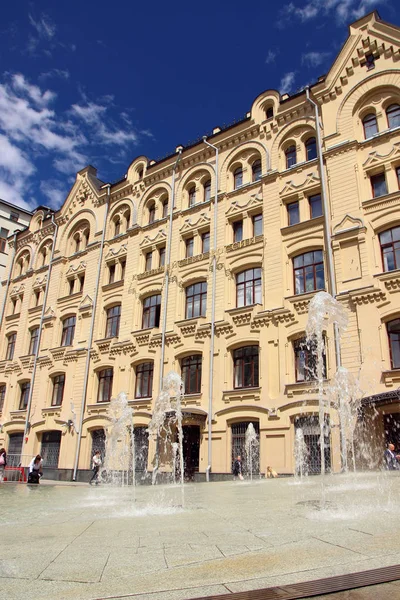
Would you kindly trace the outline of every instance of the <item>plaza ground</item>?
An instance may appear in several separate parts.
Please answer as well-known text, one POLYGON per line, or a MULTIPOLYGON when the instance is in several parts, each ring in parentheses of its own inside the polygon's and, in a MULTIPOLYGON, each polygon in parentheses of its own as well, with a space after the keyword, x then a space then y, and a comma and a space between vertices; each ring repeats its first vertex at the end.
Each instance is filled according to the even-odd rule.
MULTIPOLYGON (((43 482, 38 487, 7 483, 0 487, 1 514, 0 573, 0 598, 6 600, 34 599, 45 600, 122 598, 132 596, 141 600, 179 600, 277 586, 400 564, 400 532, 399 515, 400 472, 327 476, 323 491, 320 477, 311 477, 299 484, 293 478, 186 485, 183 494, 179 487, 167 486, 124 488, 43 482), (325 505, 321 507, 321 496, 325 495, 325 505)), ((400 584, 396 582, 367 589, 362 597, 361 591, 332 596, 332 600, 367 598, 400 598, 400 584)))

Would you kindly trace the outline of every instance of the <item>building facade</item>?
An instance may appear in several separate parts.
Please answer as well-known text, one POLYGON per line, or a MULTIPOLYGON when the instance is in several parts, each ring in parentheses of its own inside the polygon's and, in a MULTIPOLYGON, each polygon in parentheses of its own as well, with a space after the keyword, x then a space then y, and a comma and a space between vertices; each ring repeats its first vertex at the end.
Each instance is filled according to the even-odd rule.
MULTIPOLYGON (((381 20, 375 11, 350 26, 349 37, 328 73, 308 90, 290 97, 269 89, 257 97, 245 119, 198 142, 156 163, 142 156, 133 161, 124 179, 111 185, 100 181, 93 166, 81 170, 62 208, 51 216, 38 209, 27 231, 18 234, 2 329, 0 354, 1 442, 12 453, 31 456, 41 451, 56 477, 84 477, 94 449, 102 445, 111 397, 124 390, 134 410, 135 435, 143 446, 162 375, 173 369, 182 375, 185 384, 184 413, 185 458, 188 474, 229 475, 234 454, 242 452, 245 429, 251 421, 260 437, 260 470, 264 473, 267 465, 282 473, 293 474, 295 429, 302 426, 312 459, 311 471, 318 471, 318 404, 312 351, 304 342, 309 302, 318 290, 334 291, 349 315, 349 324, 341 342, 341 364, 359 379, 364 401, 363 433, 375 442, 379 457, 387 435, 394 436, 400 423, 397 392, 400 380, 400 29, 381 20), (321 149, 318 138, 316 108, 321 129, 321 149), (331 274, 328 268, 330 251, 334 260, 331 274)), ((326 416, 331 428, 327 440, 326 467, 340 470, 339 418, 332 406, 326 416)), ((325 378, 328 385, 336 370, 333 329, 326 327, 325 378)), ((142 461, 151 471, 154 446, 152 439, 142 461)))

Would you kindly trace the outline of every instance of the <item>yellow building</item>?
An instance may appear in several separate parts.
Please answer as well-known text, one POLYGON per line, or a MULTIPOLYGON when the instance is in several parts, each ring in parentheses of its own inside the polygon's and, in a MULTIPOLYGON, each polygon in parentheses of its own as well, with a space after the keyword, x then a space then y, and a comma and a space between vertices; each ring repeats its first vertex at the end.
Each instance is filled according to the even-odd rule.
MULTIPOLYGON (((212 136, 155 163, 142 156, 132 162, 125 177, 113 185, 98 180, 94 167, 83 168, 60 210, 53 214, 37 209, 28 229, 18 234, 7 294, 7 308, 2 322, 0 374, 1 422, 0 444, 24 459, 42 452, 49 474, 60 478, 86 478, 93 449, 101 445, 111 396, 125 390, 134 409, 135 434, 139 444, 146 444, 146 432, 162 376, 172 369, 182 374, 185 384, 184 414, 185 456, 188 473, 204 477, 208 466, 212 477, 231 473, 233 455, 243 451, 244 431, 250 421, 260 433, 260 468, 263 473, 268 464, 281 473, 293 474, 295 427, 302 426, 313 462, 311 468, 318 471, 317 393, 313 380, 312 357, 303 344, 309 301, 322 288, 336 295, 349 314, 349 326, 342 341, 341 364, 359 378, 365 406, 364 432, 373 437, 380 462, 386 434, 393 437, 400 422, 397 391, 400 381, 400 29, 381 20, 375 11, 351 25, 348 38, 328 73, 308 89, 289 97, 268 89, 255 99, 245 119, 229 127, 214 130, 212 136)), ((336 471, 340 468, 338 417, 331 407, 326 465, 336 471)), ((330 327, 326 331, 326 378, 329 382, 336 370, 334 335, 330 327)), ((151 442, 147 459, 151 471, 153 448, 151 442)))

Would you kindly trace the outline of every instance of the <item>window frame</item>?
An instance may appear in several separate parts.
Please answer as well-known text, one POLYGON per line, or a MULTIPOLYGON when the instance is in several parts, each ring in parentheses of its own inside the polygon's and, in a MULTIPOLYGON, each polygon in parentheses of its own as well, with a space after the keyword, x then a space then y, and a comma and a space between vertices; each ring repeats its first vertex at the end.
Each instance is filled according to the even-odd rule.
POLYGON ((387 122, 388 128, 390 129, 394 129, 400 126, 400 105, 396 103, 393 103, 387 107, 385 111, 387 122), (394 112, 398 112, 399 125, 391 125, 390 123, 390 119, 389 114, 394 113, 394 112), (389 109, 394 109, 392 110, 389 109))
POLYGON ((161 305, 161 294, 154 294, 143 299, 142 304, 142 329, 158 328, 160 323, 161 305), (156 299, 153 304, 152 301, 153 299, 156 299), (145 304, 148 303, 148 306, 145 304))
POLYGON ((262 304, 262 267, 254 267, 238 272, 236 275, 236 308, 242 308, 248 306, 252 306, 256 304, 262 304), (239 294, 242 289, 243 303, 239 304, 239 294), (247 297, 249 289, 251 296, 251 302, 247 302, 247 297), (247 279, 247 274, 252 274, 251 278, 247 279), (243 281, 239 281, 240 276, 243 276, 243 281), (260 273, 256 273, 257 270, 260 273))
POLYGON ((16 332, 11 332, 11 333, 7 335, 7 340, 6 359, 4 360, 13 360, 14 358, 16 342, 17 334, 16 332))
POLYGON ((97 372, 98 383, 97 398, 97 403, 103 403, 111 401, 112 394, 113 380, 113 367, 107 367, 97 372), (107 393, 107 397, 105 396, 104 389, 107 393))
POLYGON ((233 172, 234 191, 235 190, 240 189, 243 185, 243 168, 242 166, 238 166, 233 172))
POLYGON ((62 406, 63 399, 65 386, 65 373, 62 373, 55 375, 51 378, 53 387, 52 392, 51 403, 51 407, 62 406))
POLYGON ((259 235, 263 235, 263 212, 252 215, 252 219, 253 237, 258 237, 259 235), (256 224, 260 223, 261 230, 258 234, 256 231, 256 224))
POLYGON ((400 269, 400 240, 393 240, 393 230, 400 229, 400 226, 396 226, 385 230, 379 233, 379 241, 381 253, 382 263, 383 272, 391 272, 400 269), (395 266, 393 269, 385 269, 385 255, 390 253, 384 250, 392 248, 393 262, 395 266), (387 233, 390 232, 391 240, 390 242, 382 243, 381 236, 387 233), (398 249, 399 253, 399 264, 397 264, 397 260, 396 251, 398 249), (398 248, 396 246, 398 243, 398 248))
POLYGON ((185 258, 190 258, 194 256, 194 236, 185 238, 185 258))
POLYGON ((252 181, 253 183, 262 179, 262 164, 261 159, 256 159, 252 164, 252 181))
POLYGON ((296 224, 300 223, 300 205, 298 200, 296 201, 287 203, 286 205, 286 209, 288 217, 288 226, 296 225, 296 224), (291 221, 291 215, 293 214, 291 211, 291 207, 293 207, 296 206, 297 210, 297 220, 294 222, 291 221))
POLYGON ((165 267, 166 252, 166 248, 167 247, 163 246, 159 248, 159 268, 164 267, 165 267))
POLYGON ((154 371, 154 361, 147 361, 137 365, 135 371, 135 375, 136 379, 135 384, 135 398, 139 399, 142 398, 151 398, 152 394, 154 371), (143 377, 147 373, 147 380, 143 377), (144 386, 147 388, 144 390, 144 386))
POLYGON ((399 318, 393 319, 387 322, 386 323, 386 328, 388 339, 390 362, 391 370, 400 369, 400 320, 399 318), (395 335, 398 339, 395 340, 396 345, 398 346, 396 352, 399 356, 399 363, 398 365, 394 363, 393 341, 391 337, 395 335), (395 323, 398 324, 399 329, 399 333, 390 332, 389 327, 395 323))
POLYGON ((76 323, 76 315, 70 315, 69 317, 65 317, 62 321, 62 333, 60 347, 72 346, 74 338, 76 323), (73 324, 67 324, 68 321, 73 320, 73 324))
POLYGON ((292 144, 286 148, 285 151, 285 155, 286 169, 290 169, 292 167, 297 164, 297 149, 295 144, 292 144), (292 163, 292 159, 294 159, 293 161, 292 163))
POLYGON ((234 349, 232 354, 233 362, 233 389, 246 389, 259 387, 259 345, 247 345, 234 349), (249 385, 245 385, 245 369, 247 364, 251 365, 251 381, 249 385), (249 356, 246 356, 246 350, 250 350, 249 356), (237 376, 238 368, 240 369, 240 376, 237 376), (241 385, 237 384, 240 379, 241 385), (242 356, 238 355, 242 352, 242 356))
POLYGON ((322 198, 321 193, 317 193, 312 195, 308 197, 308 200, 310 212, 310 217, 311 219, 316 218, 323 216, 323 211, 322 198), (313 206, 319 202, 320 210, 320 214, 314 215, 313 212, 313 206))
POLYGON ((372 112, 367 114, 362 118, 363 131, 364 133, 364 139, 366 140, 370 139, 376 135, 378 132, 379 134, 378 123, 377 118, 375 113, 372 112), (367 134, 367 128, 371 128, 372 126, 375 130, 372 134, 368 135, 367 134))
POLYGON ((146 252, 144 257, 145 259, 145 267, 144 271, 147 272, 151 270, 152 268, 152 260, 153 252, 151 251, 147 251, 149 252, 146 252))
MULTIPOLYGON (((292 258, 293 268, 293 275, 294 295, 299 295, 309 293, 311 293, 325 289, 325 270, 323 249, 318 249, 305 252, 297 255, 292 258), (306 271, 307 267, 313 267, 313 274, 314 286, 312 290, 307 290, 307 275, 306 271), (316 253, 317 252, 321 252, 321 260, 317 262, 312 262, 305 264, 305 258, 307 255, 316 253), (296 273, 301 270, 303 274, 303 286, 304 290, 300 291, 297 291, 296 280, 296 273), (317 281, 317 267, 322 264, 323 283, 323 287, 319 288, 316 287, 317 281), (295 268, 295 260, 301 258, 299 257, 303 257, 303 265, 295 268)), ((314 261, 314 255, 312 260, 314 261)))
POLYGON ((6 392, 6 384, 2 383, 1 385, 0 383, 0 415, 4 409, 6 392))
POLYGON ((382 171, 382 172, 370 175, 370 180, 372 193, 372 197, 374 198, 378 198, 388 194, 388 189, 387 184, 386 175, 385 171, 382 171), (383 180, 385 185, 385 189, 384 193, 380 193, 376 194, 374 185, 376 185, 377 184, 373 182, 379 177, 383 177, 383 180))
POLYGON ((196 205, 196 191, 197 193, 196 187, 197 186, 193 185, 188 189, 188 207, 190 208, 196 205))
MULTIPOLYGON (((306 337, 296 338, 292 343, 294 359, 295 375, 295 379, 296 383, 303 383, 312 382, 317 380, 317 374, 314 368, 316 368, 315 342, 311 342, 313 348, 307 345, 306 337), (301 372, 301 367, 299 366, 301 359, 299 355, 302 351, 304 353, 303 378, 299 377, 299 373, 301 372), (315 365, 311 365, 314 359, 315 365)), ((323 333, 324 348, 323 355, 323 379, 325 380, 327 376, 326 351, 326 337, 323 333)))
POLYGON ((210 241, 211 243, 210 231, 206 231, 208 232, 203 232, 201 235, 202 250, 202 254, 205 254, 210 252, 210 241), (205 243, 208 244, 208 248, 205 248, 205 243))
POLYGON ((119 334, 121 314, 121 310, 122 304, 117 304, 106 309, 106 318, 105 339, 118 338, 119 334))
POLYGON ((202 372, 202 366, 203 358, 202 354, 194 354, 185 357, 181 359, 181 374, 182 380, 184 384, 185 395, 192 394, 201 394, 202 372), (194 378, 194 382, 192 382, 192 368, 193 368, 195 376, 194 378))
POLYGON ((199 281, 185 287, 185 319, 192 319, 206 316, 207 304, 207 281, 199 281), (200 286, 200 290, 198 292, 196 287, 196 286, 200 286))
POLYGON ((233 243, 238 243, 242 241, 243 241, 243 227, 244 223, 243 218, 235 221, 234 220, 232 224, 233 236, 233 243), (240 230, 240 239, 237 239, 237 235, 239 230, 240 230))
POLYGON ((315 136, 311 136, 311 137, 307 139, 304 145, 305 146, 306 160, 307 162, 316 159, 318 155, 317 152, 317 143, 316 138, 315 136), (313 147, 315 151, 315 156, 309 157, 310 147, 313 147))
POLYGON ((203 202, 207 202, 211 201, 211 179, 208 180, 203 183, 203 202))
POLYGON ((19 410, 27 410, 29 399, 31 381, 29 379, 28 381, 24 381, 19 384, 20 388, 19 410))
POLYGON ((154 200, 153 202, 148 205, 148 223, 149 225, 154 223, 156 219, 155 220, 156 212, 156 208, 154 200))
POLYGON ((32 328, 30 331, 30 339, 28 355, 33 356, 31 355, 36 355, 38 348, 38 344, 40 327, 39 326, 32 328), (38 332, 36 336, 33 336, 34 332, 38 332))

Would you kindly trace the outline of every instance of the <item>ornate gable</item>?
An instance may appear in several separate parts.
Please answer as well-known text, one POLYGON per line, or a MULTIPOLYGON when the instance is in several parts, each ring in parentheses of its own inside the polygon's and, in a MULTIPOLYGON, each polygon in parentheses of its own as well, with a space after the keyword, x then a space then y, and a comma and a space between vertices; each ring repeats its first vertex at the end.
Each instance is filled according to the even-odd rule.
POLYGON ((167 236, 164 229, 160 229, 154 237, 149 236, 151 235, 146 235, 140 244, 140 247, 150 246, 156 244, 161 243, 165 241, 167 236))
POLYGON ((209 226, 210 222, 210 217, 208 216, 206 212, 202 213, 201 213, 197 221, 193 221, 190 218, 186 219, 180 229, 180 232, 184 233, 193 229, 205 226, 209 226))
POLYGON ((250 198, 246 200, 241 204, 239 200, 231 202, 231 205, 227 211, 226 214, 228 217, 239 212, 251 210, 254 207, 259 207, 262 203, 262 193, 258 193, 250 196, 250 198))
POLYGON ((364 228, 364 224, 362 219, 356 218, 348 214, 346 214, 342 221, 332 228, 335 236, 336 235, 352 230, 364 228))
POLYGON ((376 165, 381 165, 382 163, 389 162, 396 158, 396 157, 400 157, 400 142, 394 143, 391 149, 386 155, 382 155, 375 151, 370 152, 367 159, 363 164, 363 168, 368 168, 372 167, 376 165))
POLYGON ((306 175, 305 180, 301 183, 297 185, 291 180, 285 184, 284 188, 280 192, 282 196, 290 195, 297 192, 309 187, 315 186, 320 184, 320 179, 317 172, 313 172, 306 175))

